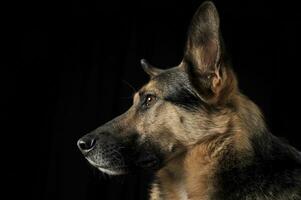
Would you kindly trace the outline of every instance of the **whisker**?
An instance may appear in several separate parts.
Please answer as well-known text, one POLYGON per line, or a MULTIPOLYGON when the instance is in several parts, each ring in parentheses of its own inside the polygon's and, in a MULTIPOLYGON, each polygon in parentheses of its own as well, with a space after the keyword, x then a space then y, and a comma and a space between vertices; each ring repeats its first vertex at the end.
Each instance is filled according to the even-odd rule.
POLYGON ((138 91, 127 81, 123 79, 122 82, 123 80, 123 84, 124 83, 130 87, 133 91, 135 93, 138 91))

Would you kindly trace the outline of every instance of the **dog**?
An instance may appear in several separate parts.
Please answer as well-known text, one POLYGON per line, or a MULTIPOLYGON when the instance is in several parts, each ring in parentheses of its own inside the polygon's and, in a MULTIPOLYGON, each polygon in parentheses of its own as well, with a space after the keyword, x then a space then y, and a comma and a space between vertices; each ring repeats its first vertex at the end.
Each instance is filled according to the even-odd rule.
POLYGON ((78 140, 77 145, 90 164, 106 174, 113 175, 123 174, 142 169, 155 171, 155 178, 150 193, 150 200, 271 200, 301 200, 301 153, 297 150, 271 134, 267 128, 260 110, 254 103, 240 92, 235 74, 232 69, 224 47, 220 32, 219 16, 215 5, 211 2, 204 2, 198 9, 193 17, 189 28, 186 46, 182 62, 177 66, 164 70, 152 66, 145 60, 141 60, 142 67, 150 77, 149 82, 140 89, 133 97, 133 105, 125 113, 110 121, 78 140))

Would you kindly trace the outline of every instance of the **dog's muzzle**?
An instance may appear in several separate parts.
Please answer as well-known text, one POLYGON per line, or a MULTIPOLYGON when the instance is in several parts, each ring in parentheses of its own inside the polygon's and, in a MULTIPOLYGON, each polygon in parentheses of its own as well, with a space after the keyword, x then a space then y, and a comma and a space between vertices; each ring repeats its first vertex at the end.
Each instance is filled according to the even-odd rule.
POLYGON ((105 173, 113 175, 122 174, 126 173, 133 172, 140 169, 156 170, 160 168, 162 159, 160 152, 153 147, 150 142, 141 143, 137 137, 140 134, 128 134, 128 137, 121 138, 116 136, 117 135, 107 131, 100 131, 96 132, 92 132, 84 136, 78 140, 77 145, 79 149, 90 164, 105 173))

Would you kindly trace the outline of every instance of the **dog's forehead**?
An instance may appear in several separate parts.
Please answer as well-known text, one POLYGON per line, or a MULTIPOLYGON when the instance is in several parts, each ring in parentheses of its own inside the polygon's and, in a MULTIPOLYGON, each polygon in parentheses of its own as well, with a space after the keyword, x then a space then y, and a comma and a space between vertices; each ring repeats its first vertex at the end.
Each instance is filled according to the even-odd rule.
POLYGON ((192 84, 189 78, 189 74, 185 70, 185 68, 181 67, 176 67, 167 70, 152 78, 149 83, 144 86, 143 90, 147 92, 152 92, 161 97, 160 98, 186 109, 193 110, 198 110, 200 107, 202 102, 192 84))
POLYGON ((183 87, 187 87, 186 88, 190 86, 190 82, 188 76, 181 67, 175 67, 171 68, 152 78, 142 89, 146 91, 152 91, 160 95, 166 96, 167 95, 174 92, 175 90, 179 90, 183 87))

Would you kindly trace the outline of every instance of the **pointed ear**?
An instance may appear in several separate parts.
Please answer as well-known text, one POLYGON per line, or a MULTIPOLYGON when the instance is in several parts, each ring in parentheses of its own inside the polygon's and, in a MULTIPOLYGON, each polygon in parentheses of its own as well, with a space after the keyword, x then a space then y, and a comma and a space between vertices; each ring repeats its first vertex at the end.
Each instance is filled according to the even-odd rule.
POLYGON ((202 71, 212 70, 213 68, 217 63, 220 57, 219 18, 218 13, 216 8, 212 2, 204 2, 198 9, 192 19, 188 33, 188 38, 187 40, 185 56, 195 65, 202 71), (210 66, 212 69, 208 69, 210 66))
POLYGON ((221 42, 219 26, 219 18, 217 10, 215 6, 212 2, 204 2, 198 9, 193 17, 190 27, 188 31, 188 36, 186 45, 186 49, 183 61, 186 65, 189 71, 197 86, 200 87, 202 93, 207 93, 207 95, 214 95, 219 92, 222 80, 221 73, 221 42))
POLYGON ((145 59, 141 59, 141 61, 140 59, 141 65, 144 71, 151 77, 152 77, 156 76, 164 71, 164 70, 157 68, 149 64, 145 59))

